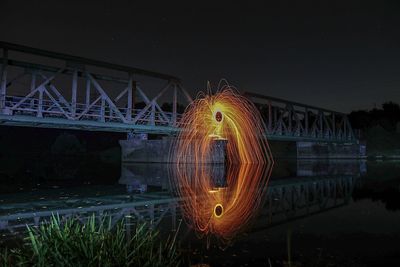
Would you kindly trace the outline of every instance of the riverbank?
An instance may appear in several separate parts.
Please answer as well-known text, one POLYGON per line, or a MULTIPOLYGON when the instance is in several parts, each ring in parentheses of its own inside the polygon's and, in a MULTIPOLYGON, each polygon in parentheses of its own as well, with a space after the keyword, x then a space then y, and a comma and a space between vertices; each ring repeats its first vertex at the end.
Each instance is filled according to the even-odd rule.
POLYGON ((378 125, 368 129, 364 133, 364 137, 366 141, 367 145, 367 156, 372 159, 380 159, 384 158, 391 159, 400 159, 400 133, 396 132, 391 132, 378 125))
POLYGON ((132 234, 126 230, 126 226, 123 219, 114 226, 111 217, 98 218, 94 215, 90 216, 83 224, 78 218, 71 217, 66 219, 53 214, 49 222, 42 224, 38 227, 28 227, 26 235, 20 245, 12 249, 6 247, 0 250, 0 266, 88 266, 174 266, 178 266, 182 264, 180 253, 176 248, 176 235, 164 240, 159 237, 158 232, 152 229, 150 225, 144 224, 139 224, 132 229, 132 234))

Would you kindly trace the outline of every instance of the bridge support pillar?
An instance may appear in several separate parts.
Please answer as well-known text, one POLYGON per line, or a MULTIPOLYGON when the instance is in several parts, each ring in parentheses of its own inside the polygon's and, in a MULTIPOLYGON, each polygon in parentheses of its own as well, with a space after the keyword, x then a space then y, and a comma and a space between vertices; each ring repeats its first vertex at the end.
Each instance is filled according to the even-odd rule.
POLYGON ((3 50, 3 61, 1 62, 0 77, 0 113, 4 113, 4 112, 6 105, 6 99, 7 79, 7 74, 8 54, 8 50, 4 49, 3 50))
POLYGON ((365 144, 355 143, 335 143, 329 142, 331 143, 315 142, 306 142, 302 141, 296 143, 297 151, 297 158, 362 158, 366 156, 366 149, 365 144))
MULTIPOLYGON (((174 140, 173 137, 165 137, 161 139, 149 140, 142 135, 133 135, 127 140, 120 140, 119 143, 121 147, 121 160, 122 162, 163 163, 173 163, 175 159, 173 158, 169 158, 170 149, 172 144, 174 140)), ((225 163, 226 140, 215 140, 211 151, 210 155, 206 161, 201 163, 225 163)), ((192 163, 192 159, 190 157, 185 160, 189 163, 192 163)))

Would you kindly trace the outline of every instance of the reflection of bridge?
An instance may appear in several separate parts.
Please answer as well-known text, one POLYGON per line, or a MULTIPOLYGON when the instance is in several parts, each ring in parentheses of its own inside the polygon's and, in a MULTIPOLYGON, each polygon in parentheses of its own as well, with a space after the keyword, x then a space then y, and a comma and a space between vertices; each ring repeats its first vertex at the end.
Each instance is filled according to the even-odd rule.
MULTIPOLYGON (((191 97, 182 86, 180 80, 173 76, 94 60, 41 50, 23 46, 0 42, 3 53, 0 76, 0 124, 10 125, 124 132, 164 133, 170 134, 179 130, 178 100, 184 100, 191 102, 191 97), (163 107, 160 101, 173 102, 167 107, 163 107), (149 96, 153 90, 154 97, 149 96)), ((251 94, 247 94, 253 100, 262 104, 270 139, 299 141, 300 140, 346 142, 356 141, 351 127, 345 114, 274 98, 251 94)))
POLYGON ((0 215, 0 231, 8 231, 12 233, 17 232, 26 227, 26 225, 36 226, 45 221, 49 221, 50 217, 54 214, 59 214, 61 218, 66 218, 73 217, 83 222, 89 217, 93 215, 100 219, 104 216, 110 216, 112 221, 112 226, 124 217, 127 222, 142 221, 146 221, 151 222, 155 227, 168 213, 172 218, 172 227, 175 227, 176 217, 176 209, 178 200, 165 193, 153 193, 151 194, 142 194, 130 196, 123 195, 115 196, 99 197, 64 200, 44 201, 16 204, 6 204, 1 206, 0 211, 2 214, 6 213, 7 215, 0 215), (46 210, 41 209, 46 205, 46 210))
MULTIPOLYGON (((77 200, 71 199, 67 201, 47 201, 19 204, 3 204, 0 208, 1 214, 8 214, 0 216, 0 231, 16 232, 28 225, 38 225, 49 218, 52 214, 57 213, 64 217, 75 217, 82 221, 86 220, 90 215, 94 214, 99 218, 105 215, 111 216, 113 224, 122 218, 126 218, 130 224, 139 221, 150 221, 155 227, 162 221, 169 221, 174 229, 178 216, 180 199, 173 198, 168 192, 163 193, 150 193, 125 196, 96 197, 77 200), (42 206, 47 206, 46 210, 40 210, 42 206), (64 207, 69 203, 70 207, 64 207)), ((337 176, 333 177, 297 177, 285 179, 271 180, 266 197, 266 202, 261 212, 261 217, 257 220, 256 224, 264 227, 282 223, 286 221, 310 215, 347 204, 351 196, 355 181, 354 176, 337 176)))
POLYGON ((288 178, 281 181, 276 181, 272 183, 268 190, 266 202, 256 223, 254 228, 264 228, 280 224, 290 220, 293 220, 313 215, 348 204, 351 198, 355 184, 356 176, 332 176, 334 177, 316 178, 288 178))

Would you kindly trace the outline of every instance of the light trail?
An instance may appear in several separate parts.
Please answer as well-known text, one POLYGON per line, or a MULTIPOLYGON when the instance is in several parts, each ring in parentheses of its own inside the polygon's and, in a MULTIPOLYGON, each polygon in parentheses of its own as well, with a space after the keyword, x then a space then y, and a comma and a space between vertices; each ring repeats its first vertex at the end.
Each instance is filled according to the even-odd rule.
POLYGON ((230 242, 234 236, 242 230, 254 216, 262 201, 274 162, 265 136, 266 128, 256 106, 227 85, 215 94, 201 94, 186 110, 181 121, 182 129, 172 148, 170 156, 175 163, 171 174, 175 180, 176 192, 186 200, 181 206, 185 220, 202 236, 215 236, 225 244, 230 242), (213 150, 217 142, 226 142, 226 165, 204 164, 211 163, 213 150), (225 183, 215 182, 225 179, 225 183))

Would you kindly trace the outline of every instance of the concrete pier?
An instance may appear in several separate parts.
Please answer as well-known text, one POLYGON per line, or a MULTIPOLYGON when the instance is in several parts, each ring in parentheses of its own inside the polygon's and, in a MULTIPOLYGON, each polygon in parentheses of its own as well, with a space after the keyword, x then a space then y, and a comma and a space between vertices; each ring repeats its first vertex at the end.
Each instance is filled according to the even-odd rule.
POLYGON ((296 142, 297 150, 297 158, 301 159, 312 158, 362 158, 366 156, 366 151, 365 144, 355 143, 335 143, 329 142, 331 143, 313 142, 296 142))
MULTIPOLYGON (((142 135, 137 137, 133 137, 127 140, 120 140, 119 143, 121 147, 121 159, 123 162, 142 163, 174 163, 174 158, 170 159, 169 156, 171 146, 174 140, 173 137, 165 137, 161 139, 153 140, 149 140, 144 136, 142 135)), ((215 140, 209 156, 206 161, 200 163, 225 163, 226 140, 215 140)), ((186 160, 187 163, 194 163, 189 154, 189 156, 186 160)))

